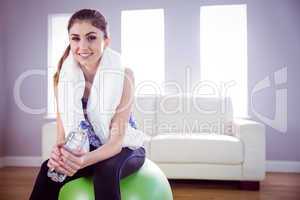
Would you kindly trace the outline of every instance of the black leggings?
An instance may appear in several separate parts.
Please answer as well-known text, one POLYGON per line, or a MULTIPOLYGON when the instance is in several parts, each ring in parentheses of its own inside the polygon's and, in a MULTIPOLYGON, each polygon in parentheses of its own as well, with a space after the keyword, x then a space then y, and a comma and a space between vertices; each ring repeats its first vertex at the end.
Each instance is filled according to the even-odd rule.
POLYGON ((30 200, 57 200, 59 192, 62 186, 66 183, 77 178, 85 176, 93 176, 94 189, 95 193, 95 200, 105 199, 106 200, 121 200, 120 187, 120 179, 125 177, 137 171, 143 164, 145 160, 145 149, 141 147, 135 150, 130 149, 125 146, 120 153, 108 159, 99 162, 79 170, 71 177, 67 177, 64 181, 60 183, 52 181, 47 175, 48 169, 47 164, 48 160, 44 161, 35 182, 32 193, 31 192, 30 200))

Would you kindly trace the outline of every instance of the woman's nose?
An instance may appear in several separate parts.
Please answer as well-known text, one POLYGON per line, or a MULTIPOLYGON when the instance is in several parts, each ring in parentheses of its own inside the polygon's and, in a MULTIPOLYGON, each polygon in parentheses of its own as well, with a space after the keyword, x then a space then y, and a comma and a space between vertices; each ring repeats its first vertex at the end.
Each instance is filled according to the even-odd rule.
POLYGON ((88 42, 84 39, 82 40, 80 40, 79 45, 80 49, 87 49, 88 47, 88 42))

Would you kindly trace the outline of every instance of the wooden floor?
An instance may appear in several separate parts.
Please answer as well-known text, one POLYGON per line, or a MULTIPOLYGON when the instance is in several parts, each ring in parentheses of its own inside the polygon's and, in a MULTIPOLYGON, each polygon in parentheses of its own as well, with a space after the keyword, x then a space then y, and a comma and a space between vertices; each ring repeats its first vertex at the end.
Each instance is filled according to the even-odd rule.
MULTIPOLYGON (((243 191, 239 190, 236 182, 212 181, 170 181, 173 190, 174 200, 252 200, 300 200, 300 174, 292 173, 268 173, 266 179, 262 182, 260 191, 243 191)), ((28 200, 33 184, 39 169, 37 168, 25 168, 8 167, 4 168, 0 168, 0 200, 28 200)))

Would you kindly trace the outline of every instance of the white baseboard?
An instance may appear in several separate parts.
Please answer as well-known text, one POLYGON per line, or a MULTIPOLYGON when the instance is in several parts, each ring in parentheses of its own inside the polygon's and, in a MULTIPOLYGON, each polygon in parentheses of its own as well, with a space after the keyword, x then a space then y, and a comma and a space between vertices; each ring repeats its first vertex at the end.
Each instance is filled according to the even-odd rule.
POLYGON ((272 161, 270 160, 266 162, 266 171, 269 172, 295 172, 300 173, 300 161, 272 161))
POLYGON ((7 156, 3 158, 3 165, 6 166, 26 167, 39 167, 41 165, 42 161, 42 157, 38 157, 22 156, 7 156))
MULTIPOLYGON (((8 156, 6 157, 0 157, 0 167, 8 166, 27 167, 38 167, 41 165, 42 161, 42 157, 38 157, 16 156, 8 156)), ((270 160, 266 161, 266 171, 269 172, 295 172, 300 173, 300 161, 275 161, 270 160)))

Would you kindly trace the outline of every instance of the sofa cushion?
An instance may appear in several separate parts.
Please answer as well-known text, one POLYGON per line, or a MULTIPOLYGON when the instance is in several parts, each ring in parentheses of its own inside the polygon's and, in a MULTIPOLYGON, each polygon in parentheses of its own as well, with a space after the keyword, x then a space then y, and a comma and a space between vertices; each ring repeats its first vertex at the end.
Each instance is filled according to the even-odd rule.
POLYGON ((241 164, 243 161, 243 145, 241 141, 237 138, 232 136, 215 134, 205 134, 201 133, 185 134, 169 134, 164 135, 159 135, 152 138, 151 143, 151 159, 154 161, 164 163, 195 163, 218 164, 241 164))

